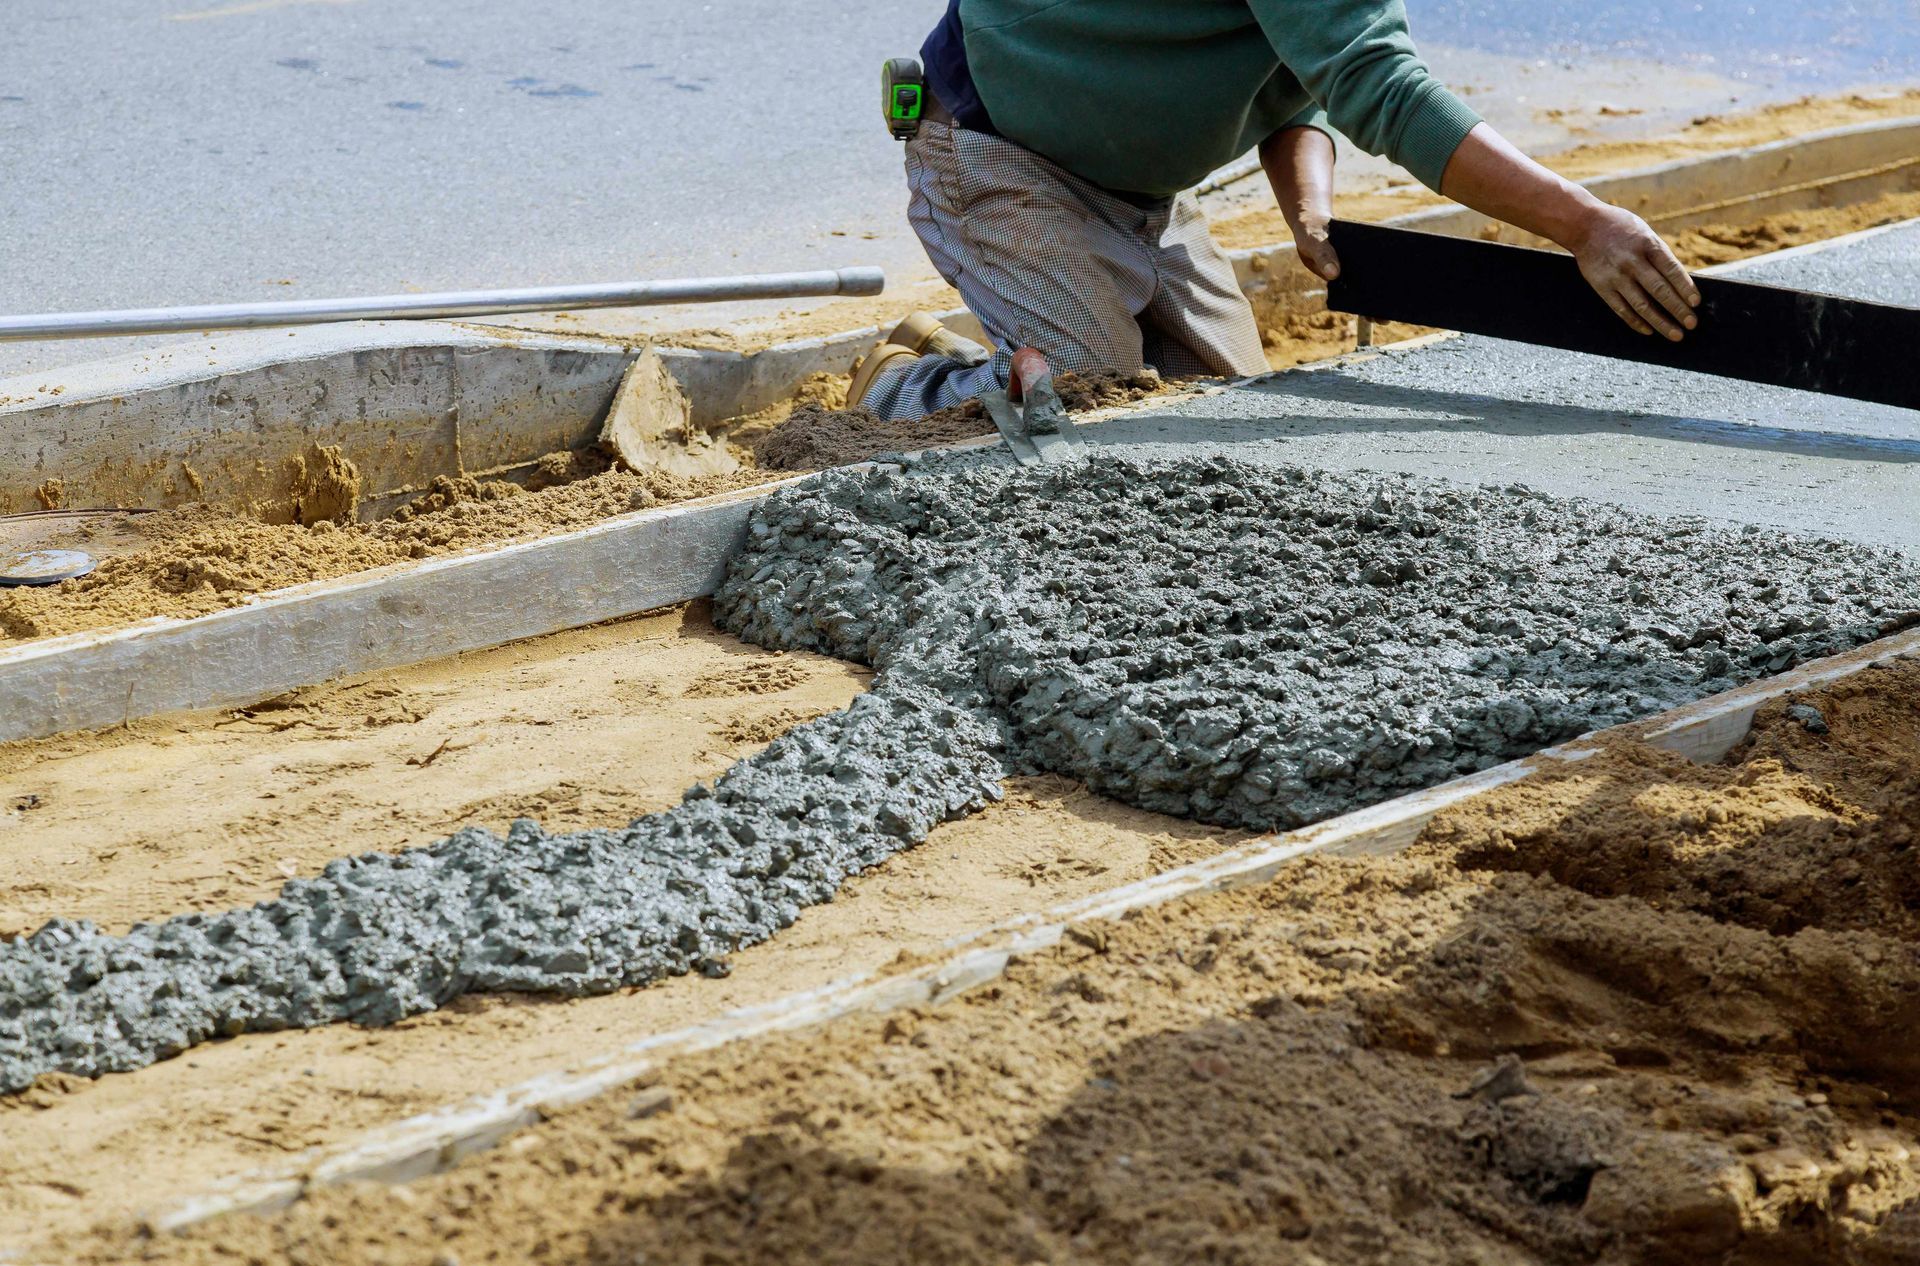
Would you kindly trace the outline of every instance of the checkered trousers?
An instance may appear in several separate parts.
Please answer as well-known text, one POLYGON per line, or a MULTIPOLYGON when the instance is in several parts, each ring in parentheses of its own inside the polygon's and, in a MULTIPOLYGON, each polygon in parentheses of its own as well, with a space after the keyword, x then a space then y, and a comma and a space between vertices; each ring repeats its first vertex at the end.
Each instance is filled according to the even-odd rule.
POLYGON ((1257 328, 1227 259, 1212 239, 1197 200, 1190 192, 1143 208, 1065 171, 1050 161, 1004 139, 940 123, 926 123, 906 148, 910 221, 935 267, 958 290, 999 351, 987 365, 968 368, 934 355, 896 362, 869 388, 865 403, 884 418, 914 418, 1006 385, 1011 352, 1025 346, 1039 347, 1057 370, 1134 372, 1149 364, 1168 375, 1252 375, 1268 369, 1257 328))

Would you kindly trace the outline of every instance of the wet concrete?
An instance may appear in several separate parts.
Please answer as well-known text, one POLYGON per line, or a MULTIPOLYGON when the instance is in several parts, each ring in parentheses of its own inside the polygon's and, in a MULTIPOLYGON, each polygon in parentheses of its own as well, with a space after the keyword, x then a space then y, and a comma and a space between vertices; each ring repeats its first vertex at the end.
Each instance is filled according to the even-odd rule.
POLYGON ((1008 770, 1058 771, 1141 807, 1227 824, 1290 827, 1383 799, 1860 644, 1920 618, 1920 568, 1898 554, 1750 529, 1723 530, 1528 493, 1202 458, 1144 464, 1119 458, 1065 469, 834 473, 765 502, 715 604, 716 621, 763 645, 823 651, 879 668, 874 690, 845 712, 801 727, 673 809, 617 830, 551 836, 523 821, 505 839, 471 828, 429 849, 343 860, 252 909, 143 925, 120 937, 62 921, 0 948, 0 1091, 18 1090, 52 1069, 91 1075, 140 1067, 217 1036, 346 1021, 384 1025, 475 990, 593 994, 689 971, 722 972, 729 951, 774 935, 854 873, 922 840, 937 823, 983 806, 1008 770))
POLYGON ((1132 804, 1217 822, 1291 827, 1791 667, 1920 621, 1920 564, 1868 541, 1913 548, 1915 417, 1466 339, 1428 351, 1270 382, 1094 430, 1106 451, 1067 469, 1019 470, 991 457, 823 477, 765 503, 715 605, 720 622, 765 645, 822 650, 878 667, 874 690, 845 712, 803 726, 674 808, 619 830, 550 836, 524 821, 504 839, 469 829, 428 850, 345 859, 250 910, 142 925, 122 937, 63 921, 0 948, 0 1092, 55 1069, 91 1075, 140 1067, 218 1035, 347 1021, 382 1025, 480 989, 592 994, 688 971, 720 972, 731 949, 772 936, 855 872, 921 840, 938 822, 979 808, 1015 768, 1066 772, 1132 804), (1362 464, 1595 493, 1618 505, 1340 470, 1362 464), (1764 523, 1837 528, 1833 541, 1772 531, 1764 523), (1680 507, 1708 518, 1650 517, 1680 507))
MULTIPOLYGON (((1260 464, 1301 464, 1340 470, 1388 470, 1480 483, 1522 482, 1545 493, 1591 497, 1654 514, 1697 514, 1725 524, 1751 523, 1920 552, 1920 413, 1475 337, 1462 337, 1414 352, 1388 353, 1345 367, 1279 375, 1252 387, 1156 409, 1091 429, 1090 437, 1142 457, 1213 451, 1260 464)), ((1740 278, 1920 306, 1920 226, 1908 226, 1742 270, 1740 278)))
POLYGON ((1772 258, 1762 257, 1731 270, 1727 274, 1741 279, 1841 295, 1888 304, 1920 307, 1920 223, 1909 222, 1859 234, 1838 243, 1787 252, 1772 258))
POLYGON ((16 1092, 50 1069, 88 1075, 136 1069, 215 1037, 347 1021, 380 1026, 439 1006, 465 992, 518 991, 587 995, 693 971, 722 974, 727 953, 788 927, 805 907, 829 900, 845 878, 924 838, 933 826, 998 797, 1000 741, 935 693, 905 684, 862 698, 844 712, 801 726, 669 811, 636 820, 628 830, 546 835, 533 821, 518 821, 505 839, 471 827, 428 849, 336 860, 317 878, 290 881, 276 900, 221 915, 186 915, 112 937, 83 922, 57 921, 0 948, 0 1093, 16 1092))
POLYGON ((717 621, 752 641, 856 659, 881 670, 881 687, 900 679, 929 683, 1007 728, 1016 767, 1075 776, 1104 793, 1151 810, 1248 828, 1294 827, 1426 786, 1858 645, 1920 619, 1920 567, 1899 554, 1749 528, 1724 529, 1514 489, 1472 489, 1422 479, 1259 466, 1216 456, 1147 463, 1119 454, 1081 466, 977 469, 925 475, 835 475, 769 503, 716 602, 717 621))

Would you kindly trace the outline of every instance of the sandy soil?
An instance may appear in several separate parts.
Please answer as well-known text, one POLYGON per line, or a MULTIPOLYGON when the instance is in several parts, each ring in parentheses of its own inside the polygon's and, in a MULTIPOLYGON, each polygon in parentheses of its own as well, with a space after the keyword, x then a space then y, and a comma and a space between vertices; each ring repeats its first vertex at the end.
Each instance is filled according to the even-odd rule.
MULTIPOLYGON (((1920 115, 1920 89, 1873 97, 1811 98, 1746 113, 1702 116, 1683 129, 1668 136, 1591 143, 1541 158, 1542 162, 1574 180, 1657 165, 1661 163, 1800 136, 1848 125, 1920 115)), ((1444 200, 1420 186, 1408 183, 1397 185, 1345 186, 1336 189, 1335 212, 1345 218, 1376 220, 1442 204, 1444 200)), ((1276 208, 1268 207, 1217 220, 1212 227, 1216 240, 1229 249, 1256 247, 1290 240, 1285 222, 1276 208)))
POLYGON ((1889 194, 1871 201, 1850 206, 1781 213, 1750 222, 1708 225, 1673 236, 1672 245, 1684 263, 1693 268, 1731 262, 1920 217, 1920 191, 1889 194))
MULTIPOLYGON (((121 730, 0 746, 0 936, 29 930, 53 915, 88 918, 118 930, 141 918, 249 903, 342 854, 423 845, 471 822, 500 830, 521 814, 553 827, 613 826, 677 802, 683 791, 803 720, 843 706, 864 688, 864 671, 834 660, 764 652, 716 632, 698 609, 580 630, 390 674, 305 691, 244 710, 137 722, 121 730)), ((773 943, 736 955, 726 980, 686 979, 596 1000, 482 998, 382 1031, 341 1027, 220 1042, 137 1074, 94 1082, 57 1076, 0 1105, 0 1251, 102 1214, 124 1218, 297 1152, 613 1050, 636 1039, 887 964, 1026 910, 1135 879, 1225 848, 1245 837, 1122 808, 1061 779, 1019 781, 995 810, 939 830, 926 845, 857 881, 773 943)))
MULTIPOLYGON (((889 452, 903 452, 995 434, 995 425, 982 403, 971 401, 915 420, 884 421, 864 409, 849 410, 811 402, 796 409, 755 444, 754 455, 759 467, 769 470, 815 470, 858 462, 889 452)), ((1122 405, 1181 389, 1187 382, 1164 379, 1150 370, 1134 375, 1061 373, 1055 383, 1063 404, 1071 413, 1080 414, 1122 405)))
POLYGON ((331 1188, 274 1217, 234 1217, 157 1241, 114 1228, 51 1246, 72 1259, 356 1263, 428 1261, 793 1262, 1910 1262, 1920 1259, 1920 1075, 1910 1039, 1920 1015, 1913 856, 1920 813, 1920 664, 1763 709, 1752 741, 1712 768, 1626 742, 1568 772, 1507 788, 1443 816, 1408 854, 1384 860, 1305 860, 1265 886, 1176 903, 1082 932, 951 1005, 744 1044, 676 1062, 649 1089, 584 1105, 442 1175, 402 1187, 331 1188))

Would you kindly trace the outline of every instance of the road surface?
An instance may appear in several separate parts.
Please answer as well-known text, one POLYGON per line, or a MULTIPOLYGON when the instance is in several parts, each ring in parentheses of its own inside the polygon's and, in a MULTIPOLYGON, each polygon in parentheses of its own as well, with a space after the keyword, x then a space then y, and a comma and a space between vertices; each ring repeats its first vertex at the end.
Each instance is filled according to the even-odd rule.
MULTIPOLYGON (((7 7, 10 53, 0 68, 0 310, 11 313, 571 282, 879 263, 902 279, 930 273, 904 222, 898 153, 877 122, 877 68, 885 56, 914 51, 943 0, 553 0, 537 5, 487 0, 16 0, 7 7)), ((1540 105, 1617 98, 1681 111, 1917 72, 1912 0, 1858 0, 1844 19, 1808 16, 1797 5, 1701 0, 1676 19, 1665 0, 1411 0, 1416 25, 1442 74, 1481 86, 1474 103, 1504 126, 1529 129, 1540 105)), ((0 375, 39 371, 156 342, 0 344, 0 375)))

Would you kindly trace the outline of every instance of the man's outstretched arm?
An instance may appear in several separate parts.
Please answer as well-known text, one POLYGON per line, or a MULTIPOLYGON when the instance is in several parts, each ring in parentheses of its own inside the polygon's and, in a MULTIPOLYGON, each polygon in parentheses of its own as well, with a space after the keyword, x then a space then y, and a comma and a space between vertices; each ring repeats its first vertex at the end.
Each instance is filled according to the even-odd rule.
MULTIPOLYGON (((1557 175, 1522 154, 1484 122, 1471 130, 1453 153, 1442 178, 1441 193, 1469 207, 1556 243, 1573 254, 1589 284, 1632 329, 1677 340, 1697 325, 1698 289, 1666 245, 1638 215, 1606 204, 1584 188, 1557 175)), ((1297 126, 1281 130, 1261 145, 1261 158, 1304 264, 1327 281, 1337 277, 1340 266, 1325 229, 1332 215, 1334 148, 1330 137, 1315 127, 1297 126)))
POLYGON ((1332 216, 1335 146, 1329 134, 1313 126, 1290 126, 1270 136, 1260 147, 1259 156, 1303 263, 1316 275, 1330 281, 1338 277, 1339 263, 1328 238, 1327 226, 1332 216))

